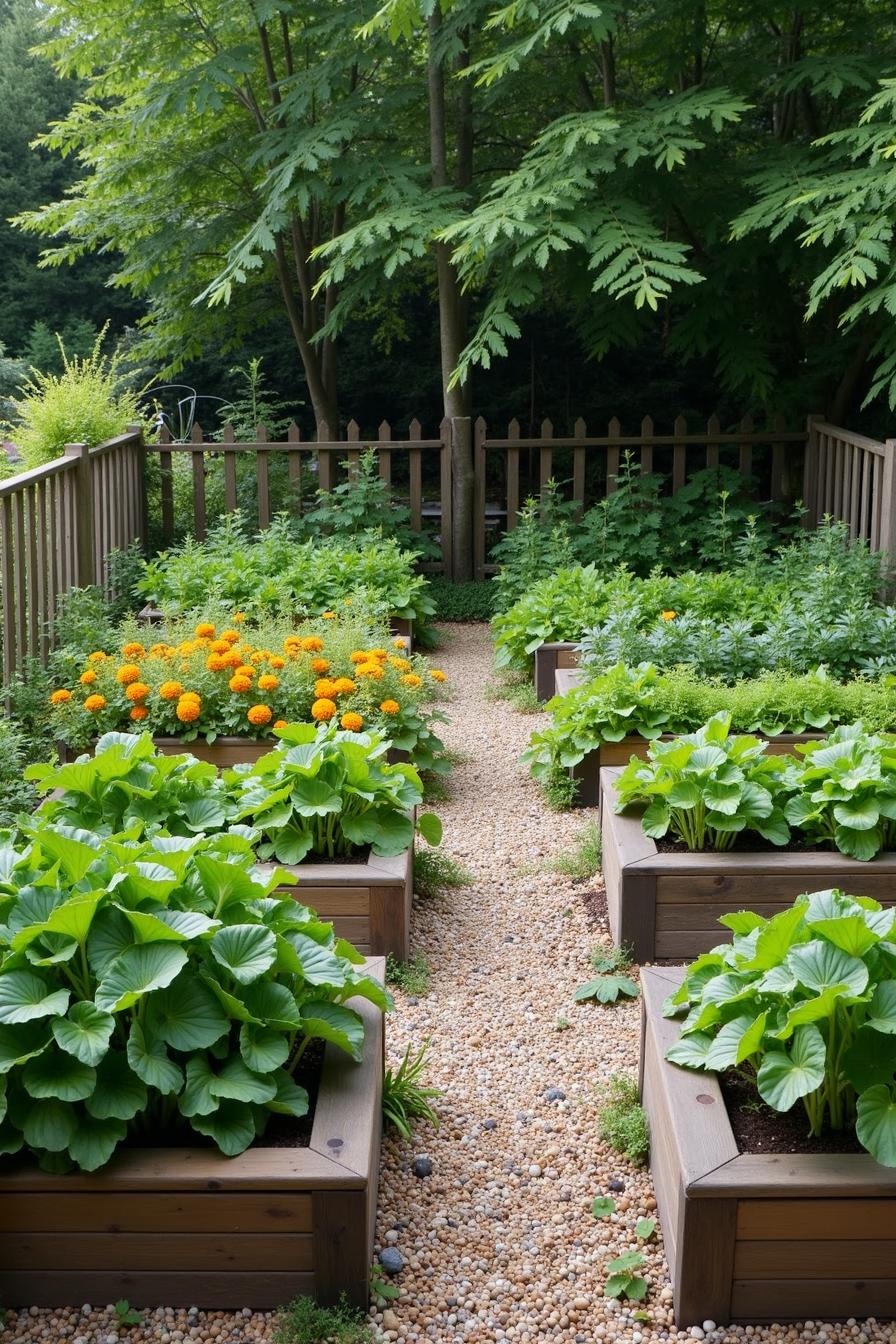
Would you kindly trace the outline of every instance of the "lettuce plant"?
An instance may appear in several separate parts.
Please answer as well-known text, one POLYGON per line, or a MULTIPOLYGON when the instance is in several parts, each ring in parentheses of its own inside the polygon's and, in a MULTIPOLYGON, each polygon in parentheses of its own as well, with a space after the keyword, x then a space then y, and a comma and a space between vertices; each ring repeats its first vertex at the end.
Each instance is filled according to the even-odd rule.
POLYGON ((823 741, 796 745, 795 751, 804 759, 789 766, 785 782, 792 793, 785 806, 786 819, 813 843, 832 843, 839 851, 859 860, 870 860, 883 849, 892 849, 896 843, 896 735, 879 736, 865 733, 861 724, 840 726, 823 741))
POLYGON ((723 710, 695 733, 652 744, 646 762, 634 757, 617 782, 617 813, 634 802, 647 804, 642 820, 643 829, 650 837, 661 838, 670 832, 692 851, 729 849, 738 833, 751 829, 776 845, 786 844, 791 834, 781 805, 786 758, 768 755, 766 742, 749 735, 729 736, 731 715, 723 710))
POLYGON ((793 906, 768 920, 748 911, 729 915, 719 921, 733 933, 733 941, 699 957, 687 969, 682 986, 666 1002, 668 1016, 686 1012, 679 1041, 668 1049, 667 1058, 684 1067, 717 1071, 736 1069, 754 1080, 759 1096, 773 1109, 784 1113, 801 1102, 811 1135, 854 1126, 859 1141, 880 1164, 896 1167, 896 943, 893 939, 896 909, 884 909, 872 899, 827 890, 800 897, 793 906))
POLYGON ((299 863, 308 856, 334 858, 350 855, 369 845, 375 855, 396 855, 413 844, 415 829, 433 845, 441 840, 441 824, 435 814, 423 813, 413 820, 414 810, 424 799, 420 777, 411 765, 386 763, 387 741, 380 736, 337 730, 333 726, 294 724, 278 730, 279 747, 256 762, 227 771, 224 777, 236 804, 235 820, 250 823, 262 836, 258 854, 286 863, 299 863))
POLYGON ((357 969, 363 958, 304 906, 273 894, 284 875, 258 876, 247 840, 235 834, 213 838, 161 837, 141 842, 137 825, 115 837, 99 838, 91 831, 37 824, 29 832, 27 845, 0 849, 0 1153, 32 1152, 48 1170, 94 1170, 104 1165, 127 1136, 182 1130, 210 1140, 227 1156, 239 1154, 262 1133, 271 1114, 304 1116, 310 1103, 293 1075, 309 1042, 318 1038, 360 1059, 364 1022, 345 1002, 361 995, 385 1010, 390 1000, 380 985, 357 969))

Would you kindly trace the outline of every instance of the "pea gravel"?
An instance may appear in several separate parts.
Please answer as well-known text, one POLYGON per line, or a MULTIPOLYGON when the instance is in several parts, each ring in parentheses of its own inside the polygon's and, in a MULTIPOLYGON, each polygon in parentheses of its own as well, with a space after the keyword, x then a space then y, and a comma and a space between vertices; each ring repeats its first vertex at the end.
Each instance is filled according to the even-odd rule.
MULTIPOLYGON (((638 1245, 634 1224, 656 1210, 649 1176, 598 1141, 594 1116, 603 1085, 611 1073, 637 1070, 639 1009, 636 1002, 604 1007, 573 1002, 573 992, 589 975, 589 952, 610 939, 591 898, 600 881, 577 883, 546 870, 546 860, 573 842, 590 812, 551 813, 517 762, 536 719, 485 698, 493 661, 487 626, 443 626, 447 648, 437 657, 453 688, 445 744, 466 756, 451 778, 451 800, 436 806, 445 826, 444 847, 475 875, 475 885, 417 904, 412 943, 430 962, 433 986, 426 997, 400 993, 388 1029, 389 1056, 396 1061, 408 1045, 431 1039, 428 1081, 442 1088, 440 1127, 420 1126, 410 1142, 389 1134, 384 1138, 375 1255, 397 1249, 403 1266, 390 1280, 401 1296, 369 1314, 383 1339, 440 1344, 653 1342, 698 1339, 776 1344, 799 1340, 830 1344, 896 1342, 892 1326, 872 1321, 717 1329, 711 1320, 677 1330, 660 1232, 644 1247, 649 1295, 643 1304, 624 1304, 603 1298, 606 1261, 638 1245), (596 1221, 589 1212, 593 1197, 613 1190, 617 1213, 596 1221)), ((0 1344, 65 1340, 75 1344, 178 1344, 192 1340, 253 1344, 273 1338, 273 1315, 163 1310, 148 1312, 141 1326, 121 1326, 112 1307, 84 1305, 67 1310, 9 1312, 0 1331, 0 1344)))

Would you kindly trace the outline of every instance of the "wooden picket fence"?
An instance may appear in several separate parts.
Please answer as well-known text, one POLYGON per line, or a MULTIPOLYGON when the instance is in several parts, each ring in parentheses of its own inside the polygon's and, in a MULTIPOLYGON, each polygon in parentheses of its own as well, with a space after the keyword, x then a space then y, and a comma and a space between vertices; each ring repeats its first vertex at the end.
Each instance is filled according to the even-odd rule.
POLYGON ((221 442, 205 441, 197 425, 189 442, 145 444, 138 428, 90 450, 75 443, 59 459, 0 483, 0 596, 2 600, 2 668, 6 681, 33 656, 45 660, 53 642, 53 619, 59 595, 76 586, 107 582, 106 563, 110 554, 159 532, 164 542, 176 536, 176 525, 202 539, 219 511, 210 509, 206 486, 212 472, 223 473, 223 509, 234 510, 238 503, 237 460, 247 458, 257 516, 246 519, 250 526, 267 527, 273 513, 270 467, 277 454, 286 460, 287 507, 296 513, 311 504, 318 488, 330 489, 339 481, 343 460, 351 477, 365 448, 376 450, 379 474, 409 505, 412 527, 420 532, 427 523, 441 542, 442 560, 426 568, 452 575, 452 453, 457 443, 472 440, 475 502, 472 547, 476 577, 485 577, 496 568, 489 560, 490 540, 515 527, 521 502, 556 479, 581 511, 613 491, 623 452, 631 451, 644 471, 659 471, 674 494, 701 468, 725 462, 758 483, 759 498, 780 501, 803 497, 809 526, 829 515, 847 522, 851 535, 896 556, 896 439, 874 440, 809 416, 803 430, 787 430, 780 421, 758 430, 749 418, 724 431, 715 416, 701 430, 691 430, 681 416, 665 434, 646 416, 636 433, 627 433, 614 417, 604 433, 593 433, 578 419, 570 436, 558 436, 545 420, 538 435, 522 436, 519 423, 512 419, 503 436, 491 435, 485 421, 443 421, 434 437, 424 439, 420 422, 411 420, 407 437, 397 438, 386 421, 370 439, 351 421, 344 440, 302 441, 294 424, 283 441, 271 442, 261 425, 254 441, 236 441, 232 428, 225 428, 221 442), (177 454, 189 454, 189 520, 175 519, 174 461, 177 454), (160 468, 159 519, 147 517, 147 460, 156 457, 160 468))

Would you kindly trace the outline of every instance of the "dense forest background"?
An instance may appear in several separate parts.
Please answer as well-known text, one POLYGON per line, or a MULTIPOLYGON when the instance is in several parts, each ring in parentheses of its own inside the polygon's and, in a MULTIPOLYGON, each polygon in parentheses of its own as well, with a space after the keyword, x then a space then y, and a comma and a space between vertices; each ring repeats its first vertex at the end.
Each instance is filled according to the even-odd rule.
MULTIPOLYGON (((259 357, 270 409, 315 430, 309 383, 318 354, 341 425, 353 415, 368 434, 383 417, 400 429, 415 415, 431 427, 446 407, 446 281, 456 286, 454 347, 465 350, 466 405, 496 424, 516 415, 525 431, 549 416, 561 432, 580 414, 595 426, 614 415, 630 426, 648 412, 655 418, 784 414, 793 425, 814 409, 870 433, 892 433, 894 270, 894 97, 896 17, 891 4, 854 0, 836 5, 659 0, 629 4, 513 3, 268 3, 237 6, 205 0, 189 6, 87 1, 0 0, 0 397, 9 395, 28 367, 58 367, 57 332, 70 353, 85 353, 104 327, 106 347, 121 346, 140 385, 171 380, 226 403, 244 391, 239 369, 259 357), (297 227, 322 249, 306 292, 298 269, 309 355, 290 323, 277 248, 297 227), (62 245, 63 265, 39 267, 41 251, 62 245), (329 282, 339 299, 315 315, 329 282), (432 137, 441 116, 441 151, 432 137)), ((199 400, 199 420, 213 421, 220 402, 199 400)))

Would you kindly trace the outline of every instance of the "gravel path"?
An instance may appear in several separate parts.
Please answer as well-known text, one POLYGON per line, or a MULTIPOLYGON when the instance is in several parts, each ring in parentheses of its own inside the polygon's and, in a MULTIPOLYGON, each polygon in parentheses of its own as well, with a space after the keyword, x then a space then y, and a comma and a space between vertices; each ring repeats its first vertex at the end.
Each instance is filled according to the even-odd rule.
MULTIPOLYGON (((639 1010, 636 1002, 607 1007, 574 1004, 573 992, 589 975, 589 953, 609 937, 591 899, 600 881, 578 884, 544 870, 545 859, 572 843, 590 813, 555 814, 517 763, 536 720, 484 697, 492 678, 491 644, 486 626, 453 626, 440 658, 453 690, 446 744, 466 756, 451 778, 451 801, 436 806, 445 824, 444 847, 475 874, 475 885, 417 907, 412 941, 432 967, 431 991, 416 1001, 396 991, 397 1009, 388 1026, 389 1055, 397 1060, 407 1044, 431 1040, 428 1081, 443 1088, 441 1128, 420 1127, 410 1143, 390 1136, 384 1140, 376 1250, 397 1250, 404 1265, 393 1279, 402 1295, 372 1317, 386 1339, 456 1344, 502 1341, 564 1344, 702 1338, 704 1330, 676 1331, 661 1237, 645 1247, 650 1292, 640 1308, 603 1298, 606 1262, 637 1245, 635 1222, 656 1212, 649 1177, 597 1140, 596 1101, 609 1074, 637 1070, 639 1010), (594 1196, 613 1192, 618 1212, 599 1222, 589 1212, 594 1196), (429 1159, 431 1174, 415 1175, 416 1160, 429 1159)), ((271 1338, 271 1317, 159 1311, 134 1330, 118 1326, 113 1311, 31 1311, 7 1317, 0 1344, 37 1339, 92 1344, 209 1340, 253 1343, 271 1338)), ((714 1344, 727 1340, 887 1341, 896 1344, 891 1328, 868 1323, 821 1327, 809 1322, 804 1329, 776 1327, 706 1330, 714 1344)))

